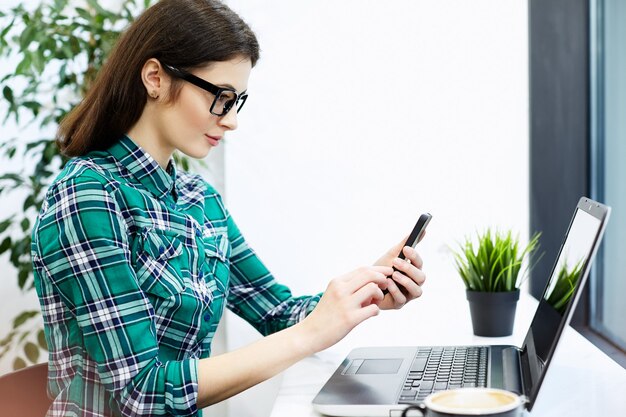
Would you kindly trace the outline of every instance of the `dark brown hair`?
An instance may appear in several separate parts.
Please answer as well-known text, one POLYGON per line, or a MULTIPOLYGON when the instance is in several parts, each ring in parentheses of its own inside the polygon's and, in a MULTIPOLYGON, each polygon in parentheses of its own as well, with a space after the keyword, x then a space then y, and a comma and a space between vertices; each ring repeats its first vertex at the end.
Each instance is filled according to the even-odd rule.
MULTIPOLYGON (((94 150, 103 150, 108 148, 128 131, 138 120, 148 99, 147 93, 141 78, 141 72, 146 60, 156 58, 162 63, 188 70, 204 66, 213 62, 225 61, 241 55, 251 60, 253 67, 259 57, 259 46, 255 35, 247 24, 234 12, 220 1, 212 0, 162 0, 145 11, 122 35, 83 100, 61 122, 55 139, 62 153, 68 156, 80 156, 94 150)), ((173 77, 169 96, 175 99, 181 82, 173 77)))

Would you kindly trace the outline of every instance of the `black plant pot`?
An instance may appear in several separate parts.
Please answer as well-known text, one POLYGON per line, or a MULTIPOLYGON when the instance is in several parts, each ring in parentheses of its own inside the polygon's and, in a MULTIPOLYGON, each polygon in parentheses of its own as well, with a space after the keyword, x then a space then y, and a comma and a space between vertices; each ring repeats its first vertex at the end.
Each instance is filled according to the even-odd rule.
POLYGON ((465 290, 470 309, 474 334, 478 336, 499 337, 504 336, 508 336, 512 334, 516 308, 519 297, 519 289, 514 291, 504 292, 482 292, 465 290))

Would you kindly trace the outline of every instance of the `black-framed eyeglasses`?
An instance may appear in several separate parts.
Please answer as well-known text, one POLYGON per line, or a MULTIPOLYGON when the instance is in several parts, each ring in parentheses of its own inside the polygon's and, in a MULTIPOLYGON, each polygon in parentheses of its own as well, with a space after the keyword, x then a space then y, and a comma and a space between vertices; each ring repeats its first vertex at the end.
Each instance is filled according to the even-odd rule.
POLYGON ((211 114, 218 116, 226 115, 234 105, 239 113, 248 96, 246 92, 239 94, 234 89, 227 87, 220 87, 213 84, 188 72, 169 65, 163 65, 171 74, 196 86, 214 95, 214 99, 210 109, 211 114))

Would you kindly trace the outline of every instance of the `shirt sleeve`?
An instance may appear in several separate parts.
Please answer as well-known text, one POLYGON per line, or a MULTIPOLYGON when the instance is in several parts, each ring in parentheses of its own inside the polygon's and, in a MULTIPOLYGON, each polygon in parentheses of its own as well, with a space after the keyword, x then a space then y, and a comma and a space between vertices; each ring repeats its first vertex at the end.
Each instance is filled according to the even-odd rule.
POLYGON ((265 336, 289 327, 304 319, 315 307, 323 294, 322 293, 312 296, 293 296, 289 288, 278 283, 267 268, 247 243, 236 224, 228 212, 226 212, 227 219, 228 237, 231 244, 231 253, 230 260, 231 264, 230 287, 228 298, 228 305, 229 309, 247 321, 265 336))
POLYGON ((98 179, 82 176, 59 183, 48 196, 38 225, 35 251, 37 255, 42 278, 50 281, 72 313, 82 334, 66 337, 81 340, 88 359, 94 363, 98 378, 110 395, 110 406, 116 414, 127 416, 184 416, 195 415, 197 411, 197 359, 160 362, 154 319, 154 311, 144 292, 140 288, 131 264, 127 228, 112 190, 98 179))

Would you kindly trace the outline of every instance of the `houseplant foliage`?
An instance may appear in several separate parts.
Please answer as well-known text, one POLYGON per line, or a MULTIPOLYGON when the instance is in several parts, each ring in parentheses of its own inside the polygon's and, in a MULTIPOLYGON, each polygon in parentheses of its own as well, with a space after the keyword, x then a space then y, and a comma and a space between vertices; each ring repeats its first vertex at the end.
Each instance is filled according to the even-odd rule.
POLYGON ((522 250, 518 237, 513 236, 511 230, 505 233, 497 231, 493 235, 491 229, 487 229, 483 234, 477 233, 478 244, 476 248, 471 238, 467 238, 455 255, 456 267, 469 291, 493 292, 514 291, 522 284, 525 274, 520 274, 523 263, 538 247, 540 234, 536 233, 530 240, 526 247, 522 250))
MULTIPOLYGON (((11 263, 17 269, 17 284, 23 292, 33 291, 34 286, 30 253, 31 239, 31 228, 40 209, 47 188, 67 160, 59 151, 54 141, 54 133, 59 122, 79 101, 94 79, 122 30, 144 9, 156 0, 118 0, 117 5, 107 8, 95 0, 84 0, 83 7, 76 7, 77 1, 63 0, 43 0, 36 8, 29 10, 22 5, 6 10, 0 10, 0 59, 4 73, 0 74, 0 87, 4 101, 0 107, 3 124, 13 120, 22 133, 33 125, 39 136, 10 138, 3 136, 0 145, 0 158, 12 160, 10 165, 20 168, 0 174, 0 197, 4 203, 10 200, 15 212, 0 221, 0 254, 7 252, 11 263)), ((17 369, 42 360, 41 350, 46 348, 39 310, 20 312, 13 320, 11 332, 0 336, 0 359, 13 351, 17 352, 12 367, 17 369)), ((188 160, 179 160, 184 169, 188 169, 188 160)))
POLYGON ((566 261, 559 270, 556 282, 553 288, 549 289, 549 293, 546 297, 547 302, 556 310, 561 314, 563 314, 574 292, 582 273, 584 259, 575 264, 570 270, 566 261))
POLYGON ((460 244, 459 251, 454 252, 456 267, 466 286, 466 295, 469 302, 473 328, 476 335, 483 336, 506 336, 512 333, 516 307, 519 296, 519 289, 525 277, 531 262, 531 256, 538 250, 540 233, 535 234, 524 248, 521 247, 518 236, 513 236, 512 231, 504 232, 496 231, 492 233, 491 229, 487 229, 484 233, 477 233, 477 247, 471 238, 466 238, 464 243, 460 244), (525 264, 525 271, 521 272, 525 264))

